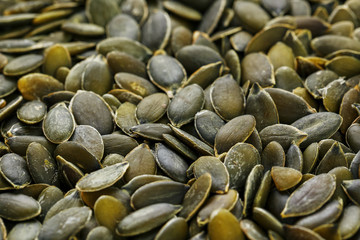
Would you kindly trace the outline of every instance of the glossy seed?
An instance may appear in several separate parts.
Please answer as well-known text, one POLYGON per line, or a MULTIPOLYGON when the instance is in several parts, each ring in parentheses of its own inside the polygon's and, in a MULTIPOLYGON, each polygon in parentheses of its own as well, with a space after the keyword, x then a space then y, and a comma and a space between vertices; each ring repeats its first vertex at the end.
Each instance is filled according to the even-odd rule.
POLYGON ((211 239, 219 240, 220 239, 227 239, 236 240, 234 239, 240 240, 245 239, 244 235, 241 230, 238 220, 229 211, 225 209, 217 209, 219 210, 212 212, 208 227, 208 234, 211 239))

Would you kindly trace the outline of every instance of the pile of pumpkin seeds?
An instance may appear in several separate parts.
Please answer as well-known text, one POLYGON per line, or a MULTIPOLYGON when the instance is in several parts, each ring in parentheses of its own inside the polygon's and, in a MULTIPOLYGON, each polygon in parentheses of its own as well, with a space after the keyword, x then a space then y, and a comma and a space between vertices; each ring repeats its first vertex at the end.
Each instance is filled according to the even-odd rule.
POLYGON ((145 239, 278 240, 360 239, 360 0, 39 0, 1 0, 0 5, 0 158, 0 240, 29 239, 145 239))

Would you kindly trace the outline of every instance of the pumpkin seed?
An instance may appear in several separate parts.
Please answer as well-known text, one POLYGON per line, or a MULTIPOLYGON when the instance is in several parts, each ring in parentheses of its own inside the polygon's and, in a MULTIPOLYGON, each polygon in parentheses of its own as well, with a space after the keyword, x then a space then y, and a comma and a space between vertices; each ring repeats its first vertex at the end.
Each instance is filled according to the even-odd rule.
POLYGON ((211 215, 210 221, 208 227, 208 234, 211 239, 224 239, 222 238, 231 239, 245 239, 237 219, 228 210, 224 209, 217 209, 219 210, 213 212, 211 215))
POLYGON ((35 100, 26 103, 17 110, 17 118, 25 123, 30 124, 40 123, 38 122, 42 121, 45 116, 47 109, 46 105, 42 102, 37 100, 35 100))

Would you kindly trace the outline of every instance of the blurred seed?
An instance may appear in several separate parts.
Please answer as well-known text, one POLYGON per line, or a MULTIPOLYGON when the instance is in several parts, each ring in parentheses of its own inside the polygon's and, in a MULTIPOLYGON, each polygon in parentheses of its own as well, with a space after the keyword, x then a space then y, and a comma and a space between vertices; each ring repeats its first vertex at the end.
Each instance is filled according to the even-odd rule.
POLYGON ((4 76, 5 75, 0 74, 0 97, 5 97, 9 95, 15 91, 16 89, 17 82, 16 81, 4 76))
POLYGON ((171 219, 165 224, 161 228, 158 232, 155 237, 155 240, 163 240, 171 238, 171 239, 180 240, 187 239, 188 225, 185 220, 185 219, 177 217, 171 219))
POLYGON ((111 231, 107 228, 102 226, 96 226, 98 227, 94 227, 88 234, 86 239, 89 240, 93 240, 100 239, 100 238, 104 240, 111 240, 113 239, 113 235, 111 231))
POLYGON ((261 208, 255 207, 253 210, 253 219, 262 227, 266 230, 271 231, 273 231, 281 235, 282 237, 284 234, 284 232, 283 227, 280 221, 274 217, 271 213, 266 210, 261 208))
POLYGON ((349 205, 344 208, 344 209, 343 213, 339 221, 338 229, 339 229, 341 237, 344 239, 351 238, 357 232, 360 227, 360 223, 359 219, 360 213, 360 207, 356 205, 349 205))
POLYGON ((222 15, 226 5, 226 1, 222 0, 218 0, 213 2, 209 2, 209 6, 203 16, 200 24, 198 27, 199 30, 208 34, 212 33, 216 27, 222 15))
POLYGON ((134 18, 129 15, 125 14, 118 14, 110 20, 106 27, 106 31, 107 35, 108 38, 113 37, 125 37, 134 40, 139 40, 140 34, 140 29, 138 24, 134 18))
POLYGON ((142 97, 145 97, 157 92, 157 90, 153 84, 149 81, 143 78, 130 73, 128 73, 120 72, 115 75, 115 81, 117 85, 121 88, 127 89, 128 90, 142 97))
POLYGON ((317 55, 322 56, 332 53, 338 50, 344 49, 348 49, 358 51, 360 51, 360 43, 357 41, 353 39, 346 37, 343 36, 329 35, 319 37, 315 38, 311 41, 311 45, 312 49, 316 52, 317 55))
POLYGON ((247 238, 251 240, 263 240, 268 239, 266 235, 260 227, 251 220, 247 219, 245 219, 240 221, 240 225, 241 229, 247 238))
POLYGON ((111 69, 114 73, 123 72, 131 73, 143 78, 147 78, 146 67, 146 65, 141 61, 131 55, 124 52, 115 51, 111 51, 106 56, 108 64, 111 69))
POLYGON ((31 72, 36 69, 42 65, 44 61, 44 57, 41 55, 33 54, 29 54, 27 55, 23 55, 12 60, 4 67, 3 72, 5 75, 10 76, 19 76, 31 72))
POLYGON ((320 235, 309 229, 304 227, 299 226, 295 226, 285 225, 284 228, 285 233, 285 237, 288 239, 292 239, 296 240, 304 238, 306 239, 317 240, 321 240, 323 239, 320 235))
POLYGON ((322 225, 331 223, 337 220, 340 216, 342 212, 343 208, 343 200, 341 199, 336 199, 329 202, 316 212, 307 216, 301 218, 294 224, 311 229, 317 228, 318 227, 322 225))

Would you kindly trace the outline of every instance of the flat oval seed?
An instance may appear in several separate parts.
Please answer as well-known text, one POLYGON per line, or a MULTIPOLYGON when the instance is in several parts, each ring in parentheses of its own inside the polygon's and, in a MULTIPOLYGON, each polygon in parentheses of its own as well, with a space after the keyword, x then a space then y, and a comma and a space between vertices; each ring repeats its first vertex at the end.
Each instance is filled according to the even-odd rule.
POLYGON ((294 143, 298 145, 306 139, 307 135, 305 132, 301 131, 294 127, 290 125, 282 124, 275 124, 265 128, 259 133, 260 135, 263 146, 267 146, 271 141, 276 141, 282 146, 284 150, 287 150, 290 146, 293 141, 294 141, 294 143))
POLYGON ((25 222, 16 224, 11 230, 8 235, 7 239, 10 240, 23 239, 25 240, 36 239, 36 238, 40 232, 42 226, 40 222, 36 220, 33 220, 25 222))
POLYGON ((7 64, 3 70, 4 74, 10 76, 17 76, 25 74, 30 72, 34 70, 42 65, 44 61, 44 57, 42 55, 32 54, 27 54, 29 55, 24 55, 16 58, 11 61, 7 64))
POLYGON ((82 170, 83 172, 88 173, 96 170, 100 168, 101 168, 99 161, 98 161, 94 155, 90 153, 87 149, 80 144, 72 141, 68 141, 63 143, 62 143, 57 146, 54 152, 54 156, 60 155, 62 157, 67 161, 68 161, 74 164, 82 170))
POLYGON ((305 116, 317 111, 311 107, 304 99, 294 94, 285 90, 277 88, 268 88, 264 90, 269 93, 275 104, 278 112, 279 118, 280 123, 287 124, 291 124, 295 121, 305 116))
POLYGON ((186 170, 188 169, 188 165, 185 160, 181 158, 181 157, 161 143, 156 143, 155 146, 155 158, 158 165, 168 176, 176 181, 182 182, 186 182, 187 181, 186 170))
POLYGON ((165 12, 160 10, 156 12, 151 14, 150 15, 147 20, 142 27, 142 31, 141 42, 152 50, 163 49, 167 44, 169 40, 171 32, 171 23, 169 15, 165 12))
POLYGON ((212 181, 211 192, 220 193, 220 194, 225 193, 228 191, 229 187, 229 174, 226 167, 225 166, 218 158, 209 156, 202 156, 195 161, 192 166, 193 166, 193 172, 196 178, 198 178, 204 174, 208 173, 212 176, 212 181))
POLYGON ((345 207, 342 215, 339 221, 338 226, 339 231, 342 238, 345 239, 349 238, 356 234, 360 227, 360 207, 356 205, 347 205, 349 206, 345 207))
POLYGON ((134 40, 139 40, 140 34, 140 29, 138 24, 135 20, 134 18, 127 14, 119 14, 114 17, 111 20, 107 25, 106 28, 107 38, 114 37, 125 37, 134 40))
POLYGON ((204 203, 209 195, 211 186, 212 184, 212 179, 210 173, 206 173, 202 175, 192 184, 190 188, 185 195, 184 199, 182 203, 183 208, 180 212, 178 216, 181 217, 185 218, 186 221, 189 221, 196 213, 204 203))
POLYGON ((249 80, 251 84, 252 83, 258 83, 262 87, 267 87, 275 85, 275 81, 274 68, 269 59, 265 54, 261 53, 251 53, 246 55, 243 60, 241 64, 242 79, 245 81, 249 80))
POLYGON ((157 181, 171 181, 171 179, 167 177, 159 175, 144 174, 135 177, 126 184, 122 186, 122 189, 124 189, 129 192, 130 195, 132 195, 137 189, 146 184, 157 181))
POLYGON ((255 128, 256 122, 255 118, 251 115, 243 115, 233 119, 220 128, 215 138, 215 147, 216 154, 220 154, 227 151, 234 145, 239 142, 244 142, 251 134, 255 128))
POLYGON ((74 117, 67 107, 66 107, 65 103, 59 103, 53 108, 48 112, 44 119, 42 127, 45 136, 49 141, 54 143, 59 144, 68 140, 72 135, 75 129, 75 121, 74 117))
POLYGON ((274 166, 278 166, 283 167, 285 166, 285 153, 283 147, 276 141, 271 141, 271 142, 267 144, 263 151, 261 155, 261 163, 263 164, 265 171, 272 170, 270 169, 274 166))
POLYGON ((157 121, 166 113, 169 103, 169 99, 167 95, 163 93, 155 93, 146 97, 142 100, 140 102, 137 106, 136 111, 136 117, 139 124, 148 123, 153 123, 157 121))
POLYGON ((156 181, 151 183, 146 184, 139 188, 132 194, 130 203, 133 209, 139 209, 153 204, 162 203, 177 204, 181 204, 184 198, 185 194, 188 190, 189 186, 177 182, 169 181, 156 181))
POLYGON ((243 240, 245 239, 244 235, 241 230, 240 225, 238 221, 234 215, 227 210, 225 209, 220 209, 218 210, 213 212, 211 215, 210 221, 208 227, 208 234, 211 239, 218 240, 224 239, 235 240, 243 240))
POLYGON ((115 184, 118 180, 122 178, 129 166, 129 162, 125 162, 121 163, 118 163, 93 172, 87 175, 82 178, 77 182, 76 187, 79 191, 84 192, 92 192, 101 190, 111 186, 111 185, 115 184))
POLYGON ((49 239, 50 238, 56 240, 67 239, 81 230, 90 220, 92 213, 91 208, 85 207, 75 207, 64 210, 60 212, 45 222, 38 237, 41 240, 49 239))
POLYGON ((148 145, 143 143, 135 148, 129 153, 125 156, 124 161, 126 161, 129 163, 129 167, 126 172, 124 178, 125 181, 127 182, 134 178, 135 177, 144 174, 155 174, 157 169, 156 167, 156 163, 155 158, 148 145))
POLYGON ((209 1, 207 5, 205 2, 205 6, 209 6, 210 5, 206 11, 198 28, 201 32, 204 32, 210 35, 213 32, 217 25, 224 11, 226 5, 226 1, 222 0, 219 0, 215 1, 209 1))
POLYGON ((161 141, 163 140, 163 135, 166 134, 171 134, 172 132, 171 128, 167 125, 160 123, 145 123, 138 125, 134 126, 129 129, 132 134, 135 134, 150 140, 161 141))
POLYGON ((56 44, 46 49, 44 56, 44 63, 42 67, 44 73, 49 74, 47 75, 55 76, 57 70, 61 67, 66 67, 70 68, 72 65, 71 57, 69 51, 64 46, 57 44, 56 44))
POLYGON ((64 85, 59 81, 52 77, 51 76, 39 73, 30 73, 20 78, 17 83, 19 91, 21 92, 24 99, 29 100, 35 100, 41 98, 46 95, 53 92, 62 90, 64 89, 64 85))
POLYGON ((313 231, 307 228, 299 226, 295 226, 285 225, 284 228, 285 233, 285 237, 288 239, 301 240, 299 239, 318 240, 322 240, 325 239, 320 236, 320 235, 313 231))
POLYGON ((268 239, 266 235, 260 227, 255 223, 252 220, 246 219, 240 221, 240 225, 241 229, 244 233, 248 239, 253 240, 263 240, 268 239))
POLYGON ((270 17, 267 12, 258 5, 253 2, 236 2, 236 4, 234 4, 234 10, 236 14, 240 19, 241 22, 247 30, 253 33, 255 33, 262 29, 265 25, 270 19, 270 17), (251 16, 256 16, 256 18, 250 17, 251 16))
POLYGON ((170 56, 164 55, 156 55, 149 60, 147 67, 147 71, 151 81, 157 86, 164 91, 171 97, 175 94, 177 89, 181 88, 180 87, 187 79, 185 70, 181 63, 176 59, 170 56))
POLYGON ((189 75, 196 71, 197 70, 201 67, 208 64, 218 62, 220 61, 223 62, 223 60, 221 56, 214 50, 208 47, 199 45, 189 45, 191 46, 186 46, 182 48, 176 53, 176 57, 179 61, 184 67, 189 75))
POLYGON ((0 173, 13 187, 18 188, 22 188, 31 183, 31 177, 27 167, 25 159, 23 158, 19 155, 15 153, 8 153, 6 154, 0 158, 0 173))
POLYGON ((76 123, 80 125, 89 125, 93 127, 98 130, 100 134, 108 134, 113 131, 114 125, 112 113, 110 108, 104 100, 98 95, 92 92, 86 91, 78 91, 72 99, 69 106, 70 111, 73 113, 76 123))
POLYGON ((262 227, 266 230, 271 231, 273 231, 283 236, 284 234, 282 223, 277 219, 271 213, 264 209, 256 207, 254 207, 253 212, 253 219, 262 227))
POLYGON ((316 228, 322 225, 331 223, 337 220, 340 216, 343 210, 343 200, 341 198, 330 201, 326 204, 320 209, 316 212, 307 216, 303 217, 297 221, 296 221, 295 225, 297 225, 312 229, 316 228))
POLYGON ((104 240, 112 240, 113 238, 113 234, 108 228, 101 226, 97 226, 90 230, 88 234, 87 235, 86 239, 89 240, 103 239, 104 240))
POLYGON ((225 125, 225 122, 215 113, 211 111, 207 110, 203 110, 197 113, 196 113, 194 121, 196 131, 202 140, 209 144, 210 145, 214 145, 216 135, 220 128, 225 125))
POLYGON ((124 102, 126 103, 121 104, 119 108, 116 110, 115 115, 115 122, 118 127, 125 133, 130 136, 132 136, 132 132, 130 130, 132 127, 137 125, 136 116, 135 117, 136 109, 136 105, 133 104, 129 102, 124 102))
POLYGON ((44 220, 45 217, 50 208, 58 201, 59 201, 64 198, 64 195, 62 191, 57 187, 53 186, 48 186, 50 187, 45 188, 39 195, 38 199, 37 199, 41 207, 41 213, 38 217, 42 220, 44 220))
POLYGON ((187 159, 189 159, 195 161, 197 158, 197 154, 196 154, 187 146, 175 137, 169 134, 163 134, 162 136, 166 144, 175 151, 180 154, 187 159))
POLYGON ((115 233, 115 232, 118 222, 122 220, 127 214, 128 213, 126 208, 125 207, 121 202, 121 201, 114 197, 109 195, 101 195, 96 201, 94 207, 94 213, 96 220, 99 224, 99 225, 104 226, 108 229, 115 233))
POLYGON ((343 181, 342 186, 345 192, 352 202, 357 205, 360 205, 360 194, 358 188, 359 190, 360 181, 359 179, 355 179, 353 180, 347 180, 343 181))
POLYGON ((0 209, 0 217, 12 221, 23 221, 34 218, 40 214, 41 210, 40 204, 33 198, 23 194, 5 193, 0 193, 0 205, 2 206, 0 209))
POLYGON ((30 101, 21 106, 17 111, 17 116, 19 120, 25 123, 30 124, 34 124, 39 122, 42 121, 45 116, 47 110, 47 106, 42 102, 38 100, 33 100, 35 101, 30 101))
POLYGON ((305 80, 304 86, 315 99, 319 99, 321 98, 321 94, 319 90, 325 87, 331 82, 337 79, 338 79, 338 75, 334 72, 330 70, 321 70, 316 72, 309 75, 305 80))
POLYGON ((228 151, 224 160, 224 163, 229 173, 230 181, 230 188, 242 189, 245 184, 247 176, 248 176, 255 165, 260 164, 261 159, 259 154, 257 150, 251 144, 245 143, 237 143, 228 151))
POLYGON ((320 174, 310 179, 304 183, 293 192, 288 199, 284 208, 281 214, 282 217, 304 216, 314 212, 319 209, 330 199, 334 192, 336 187, 336 182, 334 176, 329 174, 320 174))
POLYGON ((117 85, 121 88, 126 89, 142 97, 144 97, 148 96, 157 92, 157 90, 153 84, 149 81, 146 79, 136 75, 130 73, 120 72, 115 75, 115 81, 117 85))
POLYGON ((2 98, 9 95, 15 91, 16 90, 17 82, 14 80, 4 76, 5 75, 0 74, 0 97, 2 98))
POLYGON ((201 67, 190 76, 187 81, 183 83, 183 87, 193 84, 197 84, 203 88, 204 89, 217 79, 220 75, 221 70, 223 66, 223 63, 219 61, 219 62, 212 63, 205 65, 201 67))
POLYGON ((271 168, 271 175, 274 183, 276 187, 279 191, 284 191, 290 189, 290 188, 295 186, 301 181, 302 177, 302 176, 301 172, 292 168, 275 166, 271 168))
POLYGON ((252 209, 255 197, 262 180, 263 176, 264 167, 260 164, 258 164, 251 170, 245 184, 244 200, 243 211, 243 215, 244 217, 248 217, 251 213, 251 209, 252 209))
POLYGON ((319 163, 316 169, 316 174, 326 173, 333 169, 333 168, 341 166, 347 167, 347 162, 343 151, 341 147, 338 142, 335 142, 322 159, 319 163))
POLYGON ((301 146, 307 147, 309 145, 314 142, 318 142, 321 140, 331 137, 340 127, 342 123, 342 118, 339 114, 328 112, 323 112, 319 113, 316 113, 305 116, 299 119, 293 123, 291 125, 304 132, 308 135, 307 139, 303 142, 301 146))
POLYGON ((68 22, 64 22, 66 23, 62 24, 61 28, 63 31, 78 35, 83 36, 91 37, 104 35, 105 31, 104 28, 98 25, 89 23, 80 23, 68 22))
POLYGON ((48 150, 41 144, 36 142, 32 142, 28 147, 26 152, 26 156, 27 164, 30 173, 35 183, 45 183, 51 185, 59 185, 59 178, 58 173, 57 164, 48 150))
POLYGON ((98 161, 99 161, 103 158, 104 152, 104 145, 103 140, 100 134, 94 127, 87 125, 79 125, 77 126, 76 126, 75 130, 70 140, 78 143, 82 145, 91 153, 95 156, 98 161))
POLYGON ((131 213, 121 220, 117 227, 117 233, 121 236, 132 236, 147 232, 161 225, 177 214, 182 208, 181 206, 164 203, 160 203, 158 204, 154 204, 143 208, 131 213))
POLYGON ((259 84, 255 83, 250 90, 247 100, 246 105, 246 113, 254 116, 256 120, 256 129, 259 131, 268 126, 279 123, 279 118, 276 106, 273 100, 269 94, 261 88, 259 84))
POLYGON ((188 225, 185 220, 185 219, 180 217, 177 217, 170 219, 159 231, 156 235, 154 240, 164 240, 168 239, 181 240, 187 239, 188 231, 188 225))
POLYGON ((196 84, 192 84, 184 88, 177 93, 170 103, 167 111, 170 122, 176 127, 180 127, 185 124, 188 123, 194 119, 196 113, 200 111, 203 107, 204 103, 204 93, 201 87, 196 84))
POLYGON ((202 207, 197 216, 197 223, 200 227, 208 223, 210 219, 211 214, 215 211, 219 209, 225 209, 229 210, 229 211, 233 209, 239 198, 238 193, 236 190, 230 189, 226 194, 216 195, 213 196, 209 198, 203 207, 202 207))
POLYGON ((242 89, 238 84, 233 78, 230 74, 224 76, 217 79, 212 85, 210 91, 210 99, 213 107, 216 113, 222 118, 227 121, 228 121, 242 114, 245 110, 245 95, 242 89))

